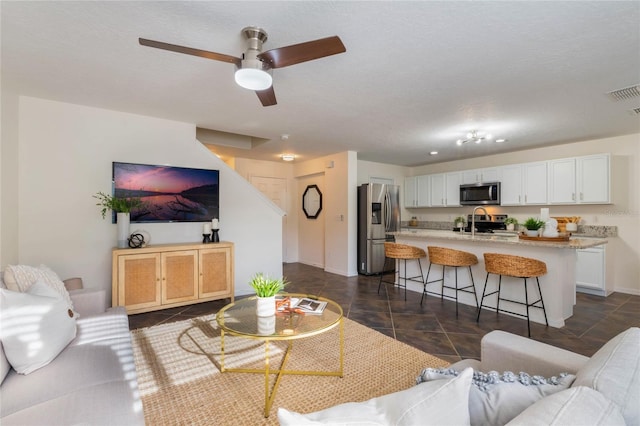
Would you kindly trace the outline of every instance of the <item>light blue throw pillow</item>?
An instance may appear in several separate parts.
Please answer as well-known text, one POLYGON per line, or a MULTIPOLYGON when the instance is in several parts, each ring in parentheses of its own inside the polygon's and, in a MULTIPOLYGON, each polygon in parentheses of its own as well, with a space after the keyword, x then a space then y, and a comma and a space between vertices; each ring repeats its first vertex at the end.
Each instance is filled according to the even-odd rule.
MULTIPOLYGON (((528 407, 546 396, 569 388, 575 379, 574 375, 564 373, 548 378, 540 376, 532 376, 524 372, 516 374, 507 371, 501 374, 495 371, 485 373, 474 370, 472 383, 469 395, 469 406, 470 422, 471 426, 490 425, 504 425, 514 418, 528 407)), ((454 369, 436 369, 428 368, 423 370, 417 378, 415 382, 420 383, 436 380, 449 379, 460 374, 454 369)))

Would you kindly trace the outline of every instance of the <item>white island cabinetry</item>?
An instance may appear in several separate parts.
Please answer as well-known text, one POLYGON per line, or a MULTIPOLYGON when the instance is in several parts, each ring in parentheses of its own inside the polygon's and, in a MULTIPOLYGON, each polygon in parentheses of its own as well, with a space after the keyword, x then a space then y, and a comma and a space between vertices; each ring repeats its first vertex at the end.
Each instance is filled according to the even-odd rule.
MULTIPOLYGON (((472 237, 466 234, 461 234, 451 231, 416 230, 399 232, 395 235, 396 242, 421 248, 426 251, 428 246, 437 246, 470 252, 478 257, 479 263, 472 267, 478 298, 481 298, 486 273, 484 266, 483 254, 487 252, 509 254, 537 259, 547 264, 547 274, 539 278, 549 323, 553 327, 563 327, 566 319, 572 316, 576 289, 576 269, 577 251, 601 246, 607 243, 606 239, 593 240, 579 239, 562 242, 547 242, 522 240, 516 235, 483 235, 472 237)), ((523 299, 523 286, 522 279, 502 277, 502 297, 518 300, 523 299)), ((471 294, 459 293, 459 302, 476 306, 475 300, 471 294)), ((534 309, 530 311, 532 321, 544 324, 544 317, 541 310, 534 309)), ((407 265, 407 276, 420 275, 417 266, 413 263, 407 265)), ((446 282, 455 283, 454 268, 446 268, 446 282)), ((408 282, 408 289, 421 293, 423 288, 420 284, 408 282)), ((463 287, 470 284, 464 274, 459 274, 459 286, 463 287)), ((488 290, 493 291, 497 285, 497 277, 491 276, 488 290)), ((429 291, 440 292, 439 284, 432 284, 429 291)), ((432 269, 432 273, 441 274, 441 268, 432 269)), ((524 306, 509 306, 516 312, 524 306)), ((425 271, 429 261, 425 259, 423 267, 425 271)), ((495 296, 486 300, 495 304, 495 296)))

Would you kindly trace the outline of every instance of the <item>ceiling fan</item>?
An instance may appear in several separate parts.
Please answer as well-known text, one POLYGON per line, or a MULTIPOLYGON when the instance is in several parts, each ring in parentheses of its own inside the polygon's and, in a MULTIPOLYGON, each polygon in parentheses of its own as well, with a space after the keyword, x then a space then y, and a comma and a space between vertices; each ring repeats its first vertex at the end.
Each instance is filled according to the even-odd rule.
POLYGON ((280 68, 345 52, 346 48, 338 36, 334 36, 283 47, 262 52, 262 45, 268 40, 266 31, 258 27, 247 27, 242 30, 248 46, 241 58, 219 53, 146 39, 139 38, 140 45, 231 63, 235 65, 237 69, 235 76, 236 83, 245 88, 255 91, 263 106, 269 106, 277 104, 275 94, 272 85, 272 69, 280 68))

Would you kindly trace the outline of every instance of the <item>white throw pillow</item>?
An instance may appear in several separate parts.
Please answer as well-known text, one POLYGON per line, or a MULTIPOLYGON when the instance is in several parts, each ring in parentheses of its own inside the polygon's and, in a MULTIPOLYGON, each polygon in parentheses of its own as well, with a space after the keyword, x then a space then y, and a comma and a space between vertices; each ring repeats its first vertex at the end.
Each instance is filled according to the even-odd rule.
POLYGON ((0 289, 0 318, 2 325, 0 332, 0 339, 7 359, 13 368, 20 374, 28 374, 50 363, 76 336, 76 319, 74 313, 56 291, 39 279, 29 289, 25 294, 4 289, 0 289))
POLYGON ((587 386, 600 392, 606 397, 619 405, 628 425, 640 425, 640 328, 632 327, 613 338, 594 354, 576 374, 575 386, 587 386))
MULTIPOLYGON (((494 371, 487 373, 474 371, 472 383, 469 395, 469 406, 470 422, 471 426, 482 425, 503 425, 511 420, 532 404, 547 396, 569 388, 576 377, 565 373, 549 378, 538 376, 531 376, 523 372, 516 374, 510 372, 498 373, 494 371)), ((427 368, 423 370, 417 379, 417 383, 446 379, 459 374, 456 370, 427 368)))
POLYGON ((17 292, 26 292, 36 281, 41 280, 57 292, 67 303, 70 308, 73 309, 73 304, 69 294, 63 282, 57 274, 47 266, 43 265, 36 267, 25 265, 8 265, 4 272, 4 282, 8 289, 17 292))
POLYGON ((510 422, 508 426, 582 426, 586 425, 593 426, 624 426, 626 423, 617 404, 609 400, 602 394, 589 388, 580 386, 568 389, 542 399, 526 409, 510 422))
POLYGON ((289 411, 283 408, 278 408, 278 419, 281 426, 326 425, 392 425, 401 426, 418 425, 422 426, 431 425, 469 425, 468 396, 472 375, 472 369, 467 369, 453 379, 437 381, 426 383, 401 391, 386 395, 363 402, 342 404, 323 410, 308 414, 300 414, 289 411))

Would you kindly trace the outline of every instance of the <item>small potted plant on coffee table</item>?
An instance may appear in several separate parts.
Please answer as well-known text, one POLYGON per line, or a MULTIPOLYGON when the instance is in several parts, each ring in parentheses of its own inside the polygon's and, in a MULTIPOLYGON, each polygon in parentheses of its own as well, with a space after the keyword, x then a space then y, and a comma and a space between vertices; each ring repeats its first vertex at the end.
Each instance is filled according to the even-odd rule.
POLYGON ((512 217, 507 217, 504 221, 505 224, 508 231, 514 231, 517 225, 518 225, 518 221, 516 218, 512 217))
POLYGON ((545 222, 537 218, 529 217, 523 224, 526 229, 526 234, 529 236, 533 237, 538 236, 540 228, 544 226, 545 222))
POLYGON ((276 311, 276 307, 275 298, 276 294, 283 290, 288 283, 288 281, 284 278, 274 279, 262 273, 258 273, 250 280, 249 284, 256 292, 258 298, 256 303, 257 315, 262 317, 275 315, 276 311))

